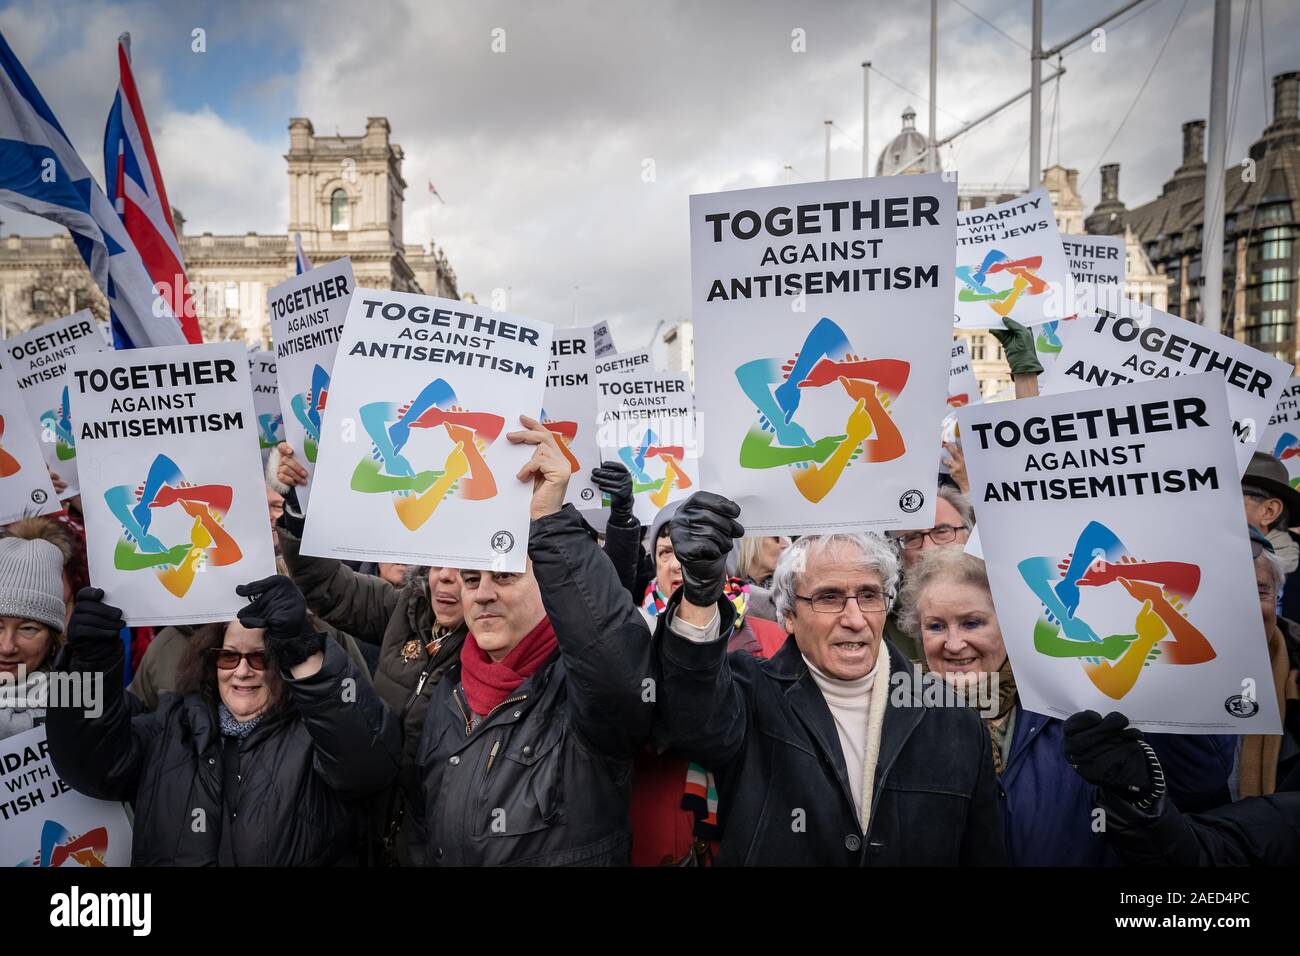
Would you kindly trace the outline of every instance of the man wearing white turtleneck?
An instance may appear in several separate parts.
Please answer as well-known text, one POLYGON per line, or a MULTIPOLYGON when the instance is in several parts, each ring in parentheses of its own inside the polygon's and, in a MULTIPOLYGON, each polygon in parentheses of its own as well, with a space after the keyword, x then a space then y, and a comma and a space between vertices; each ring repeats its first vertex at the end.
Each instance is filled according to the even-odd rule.
POLYGON ((769 662, 726 654, 725 647, 734 612, 722 596, 726 554, 742 532, 738 505, 718 495, 699 491, 681 506, 670 530, 684 582, 659 619, 656 639, 663 678, 656 711, 674 748, 716 775, 723 834, 719 865, 916 865, 999 864, 1006 858, 988 735, 973 710, 926 707, 904 658, 881 637, 899 575, 897 552, 874 534, 837 534, 801 538, 782 555, 772 582, 777 614, 791 638, 769 662))

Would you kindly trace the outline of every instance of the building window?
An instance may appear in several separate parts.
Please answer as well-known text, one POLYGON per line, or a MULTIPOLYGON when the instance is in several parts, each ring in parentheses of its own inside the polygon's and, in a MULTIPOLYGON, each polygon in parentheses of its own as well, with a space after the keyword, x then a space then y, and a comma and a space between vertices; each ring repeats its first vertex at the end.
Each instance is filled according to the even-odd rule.
POLYGON ((969 349, 972 360, 977 361, 983 361, 985 358, 985 340, 983 335, 972 335, 969 340, 969 349))
POLYGON ((48 298, 46 292, 42 289, 37 288, 32 291, 32 309, 34 313, 41 314, 46 311, 48 298))
POLYGON ((330 201, 331 228, 335 230, 346 230, 350 228, 350 206, 347 194, 341 187, 333 191, 330 201))

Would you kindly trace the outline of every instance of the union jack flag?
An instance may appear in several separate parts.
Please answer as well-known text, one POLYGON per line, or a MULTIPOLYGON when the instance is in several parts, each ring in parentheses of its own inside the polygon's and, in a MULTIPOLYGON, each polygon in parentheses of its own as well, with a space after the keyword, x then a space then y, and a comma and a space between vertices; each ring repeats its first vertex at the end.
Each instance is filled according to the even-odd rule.
MULTIPOLYGON (((178 319, 186 341, 200 344, 203 340, 191 299, 184 262, 163 181, 130 64, 129 34, 123 34, 118 41, 120 84, 105 129, 104 153, 107 194, 133 242, 158 293, 178 319)), ((115 324, 115 343, 118 348, 144 347, 155 343, 133 341, 115 324)))

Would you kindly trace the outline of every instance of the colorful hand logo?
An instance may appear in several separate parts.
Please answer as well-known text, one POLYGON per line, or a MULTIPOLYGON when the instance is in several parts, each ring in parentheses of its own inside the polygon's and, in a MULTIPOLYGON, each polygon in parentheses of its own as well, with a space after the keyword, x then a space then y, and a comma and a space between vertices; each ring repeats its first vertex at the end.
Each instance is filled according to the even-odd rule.
POLYGON ((278 414, 266 413, 257 416, 259 435, 259 447, 263 449, 274 447, 283 437, 283 416, 278 414))
MULTIPOLYGON (((21 463, 10 453, 0 447, 0 478, 9 477, 18 473, 21 469, 21 463)), ((4 417, 0 414, 0 440, 3 439, 5 424, 4 417)))
POLYGON ((541 414, 541 422, 545 428, 555 434, 560 449, 570 464, 571 473, 577 473, 581 466, 578 460, 571 450, 570 445, 575 440, 578 429, 577 421, 557 420, 550 420, 544 408, 541 414))
POLYGON ((648 493, 651 503, 658 509, 666 506, 674 487, 685 489, 691 487, 692 483, 683 466, 684 446, 658 445, 659 440, 652 428, 647 430, 638 446, 622 446, 617 454, 632 476, 634 495, 648 493), (657 459, 663 466, 663 475, 655 479, 646 471, 647 459, 653 461, 657 459))
POLYGON ((987 252, 980 266, 964 265, 956 266, 956 276, 959 282, 965 286, 957 295, 960 302, 974 302, 985 301, 999 317, 1005 318, 1010 315, 1022 294, 1037 295, 1047 292, 1049 285, 1032 271, 1042 266, 1042 256, 1031 256, 1011 261, 1001 250, 993 249, 987 252), (1004 273, 1013 279, 1011 287, 997 290, 988 285, 988 277, 1004 273))
POLYGON ((65 461, 75 457, 75 442, 70 419, 69 391, 66 385, 62 392, 61 402, 56 408, 45 411, 40 415, 42 431, 53 435, 56 445, 56 455, 58 460, 65 461))
POLYGON ((735 370, 738 383, 759 414, 757 425, 749 429, 740 449, 740 465, 745 468, 760 469, 790 466, 796 487, 807 500, 815 503, 823 500, 852 461, 884 462, 896 459, 905 453, 905 442, 887 409, 905 387, 911 366, 897 359, 863 359, 849 351, 849 342, 838 325, 825 316, 811 329, 799 353, 783 363, 776 359, 756 359, 735 370), (838 384, 853 404, 842 433, 814 439, 794 419, 804 389, 820 388, 838 384))
MULTIPOLYGON (((1279 437, 1272 455, 1285 463, 1290 458, 1300 457, 1300 438, 1290 432, 1285 432, 1279 437)), ((1300 488, 1300 475, 1289 478, 1289 484, 1294 488, 1300 488)))
POLYGON ((290 401, 291 410, 305 430, 304 453, 309 462, 315 462, 321 433, 321 415, 326 405, 330 383, 330 374, 318 364, 313 367, 310 389, 304 393, 295 394, 290 401))
POLYGON ((150 467, 145 481, 139 486, 121 485, 108 489, 104 495, 107 505, 122 526, 122 536, 115 547, 114 564, 120 570, 132 571, 153 568, 163 586, 176 597, 183 597, 192 586, 200 562, 205 560, 212 566, 224 566, 236 563, 242 558, 242 550, 222 524, 233 502, 232 486, 216 484, 198 485, 186 480, 178 466, 166 455, 158 455, 150 467), (151 532, 154 509, 167 508, 177 504, 192 521, 189 542, 167 546, 151 532))
POLYGON ((1071 554, 1059 562, 1047 557, 1031 557, 1020 562, 1017 570, 1044 607, 1033 631, 1035 650, 1049 657, 1084 659, 1084 671, 1097 688, 1113 699, 1122 699, 1134 686, 1144 667, 1153 662, 1181 665, 1205 663, 1217 655, 1203 634, 1189 621, 1184 608, 1199 588, 1200 568, 1180 561, 1143 561, 1131 556, 1116 534, 1096 520, 1084 527, 1071 554), (1102 587, 1117 582, 1140 604, 1132 634, 1113 634, 1102 638, 1077 613, 1083 587, 1102 587))
POLYGON ((1036 351, 1040 354, 1059 354, 1062 349, 1062 344, 1058 336, 1059 319, 1040 325, 1035 341, 1036 351))
POLYGON ((107 827, 96 827, 78 836, 72 835, 64 826, 53 820, 46 820, 42 827, 39 850, 33 858, 20 861, 17 867, 38 867, 42 868, 59 867, 70 860, 84 867, 104 867, 108 844, 107 827))
POLYGON ((351 480, 351 489, 364 494, 392 493, 396 514, 408 530, 416 530, 426 522, 443 500, 455 493, 465 500, 486 500, 497 494, 496 482, 482 455, 498 437, 506 421, 499 415, 467 411, 460 406, 450 385, 444 379, 437 379, 424 388, 414 400, 402 406, 389 402, 374 402, 362 406, 358 415, 372 443, 370 452, 358 463, 351 480), (413 428, 429 429, 443 427, 453 446, 440 470, 428 469, 417 472, 402 453, 413 428))

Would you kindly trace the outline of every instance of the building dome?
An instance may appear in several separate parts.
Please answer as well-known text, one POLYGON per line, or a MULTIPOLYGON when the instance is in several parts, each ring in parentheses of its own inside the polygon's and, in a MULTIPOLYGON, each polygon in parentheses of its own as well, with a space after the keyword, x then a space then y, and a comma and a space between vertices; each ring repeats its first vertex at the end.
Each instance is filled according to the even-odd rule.
POLYGON ((901 174, 924 173, 926 169, 927 142, 925 137, 916 130, 915 125, 916 113, 909 105, 902 114, 902 129, 885 148, 880 155, 876 166, 876 176, 901 174))

